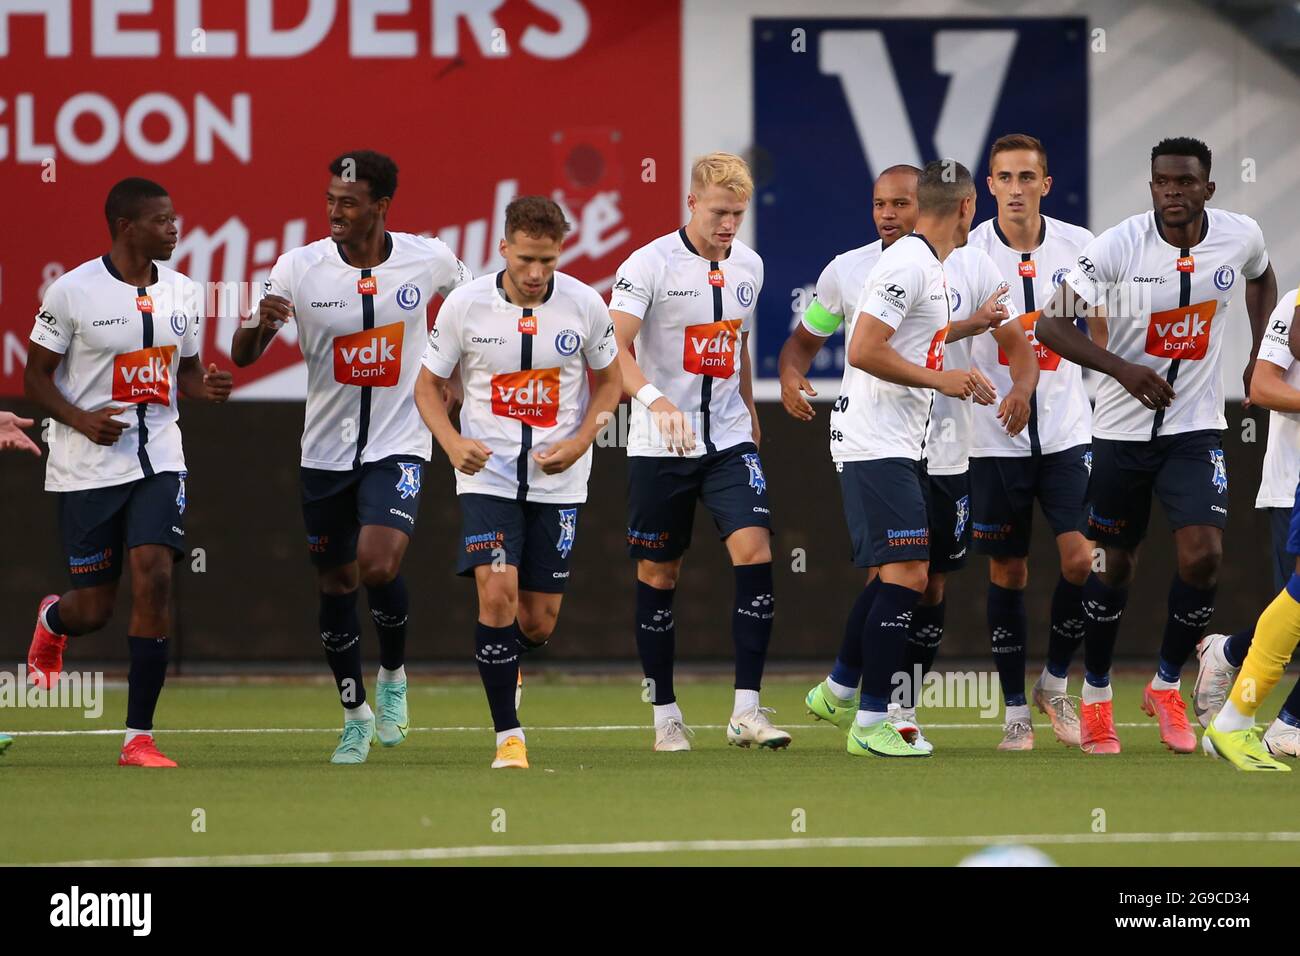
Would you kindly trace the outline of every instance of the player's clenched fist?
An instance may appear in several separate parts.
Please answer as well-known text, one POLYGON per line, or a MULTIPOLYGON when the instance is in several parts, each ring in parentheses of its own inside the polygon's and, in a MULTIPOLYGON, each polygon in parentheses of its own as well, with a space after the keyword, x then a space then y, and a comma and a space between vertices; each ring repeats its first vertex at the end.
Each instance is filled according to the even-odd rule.
POLYGON ((949 397, 972 400, 979 404, 990 405, 996 400, 996 390, 983 374, 974 369, 954 369, 941 372, 937 390, 949 397))
POLYGON ((650 407, 652 418, 669 451, 683 456, 689 453, 695 448, 695 436, 683 413, 671 402, 666 398, 660 397, 650 407))
POLYGON ((109 406, 93 412, 84 413, 74 427, 89 439, 96 444, 110 446, 116 443, 128 424, 114 417, 128 410, 127 406, 109 406))
POLYGON ((492 453, 491 449, 475 439, 458 436, 447 450, 449 459, 455 469, 467 475, 474 475, 483 469, 492 453))
POLYGON ((806 377, 789 369, 781 378, 781 400, 787 413, 798 420, 811 421, 815 414, 813 407, 803 395, 816 396, 817 394, 806 377))
POLYGON ((558 474, 568 469, 585 454, 589 446, 579 438, 569 438, 533 452, 532 456, 538 463, 546 475, 558 474))
POLYGON ((229 398, 233 385, 233 375, 228 371, 219 370, 213 362, 204 373, 202 380, 205 400, 215 403, 223 403, 229 398))
POLYGON ((1161 376, 1148 367, 1134 363, 1129 363, 1114 376, 1127 391, 1136 398, 1146 407, 1154 410, 1167 407, 1172 401, 1175 394, 1172 385, 1161 376))
POLYGON ((1027 399, 1013 392, 1005 398, 999 408, 997 415, 1008 435, 1013 437, 1019 434, 1028 422, 1030 414, 1030 405, 1027 399))
POLYGON ((286 298, 272 294, 267 294, 261 299, 258 310, 260 328, 272 333, 276 332, 292 319, 294 314, 291 302, 286 298))

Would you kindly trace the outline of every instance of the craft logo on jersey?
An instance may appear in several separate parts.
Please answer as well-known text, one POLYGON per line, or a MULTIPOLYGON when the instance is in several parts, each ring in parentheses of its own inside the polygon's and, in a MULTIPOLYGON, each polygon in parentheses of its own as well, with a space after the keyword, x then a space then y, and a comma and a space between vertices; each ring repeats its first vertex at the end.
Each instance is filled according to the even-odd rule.
POLYGON ((1018 273, 1021 278, 1036 278, 1036 263, 1032 260, 1022 260, 1018 265, 1018 273))
POLYGON ((357 292, 361 295, 370 295, 372 296, 377 294, 377 279, 373 276, 359 278, 357 282, 357 292))
MULTIPOLYGON (((1040 309, 1019 315, 1019 321, 1036 355, 1040 370, 1045 371, 1057 371, 1061 361, 1061 356, 1038 341, 1036 337, 1036 324, 1041 313, 1040 309)), ((998 352, 998 360, 1000 365, 1009 366, 1009 359, 999 345, 998 352)))
POLYGON ((927 351, 925 365, 927 369, 942 371, 944 367, 943 363, 946 337, 950 326, 946 325, 934 335, 927 351))
POLYGON ((560 534, 555 547, 562 557, 568 557, 575 541, 577 508, 557 509, 560 534))
POLYGON ((755 296, 755 290, 753 282, 749 280, 745 280, 737 284, 736 289, 736 293, 737 299, 742 308, 748 308, 753 304, 755 296))
POLYGON ((571 329, 565 329, 558 334, 555 339, 555 348, 561 355, 570 356, 576 352, 580 343, 580 338, 577 332, 571 329))
POLYGON ((556 425, 559 405, 560 379, 560 369, 556 367, 495 374, 491 380, 491 401, 493 414, 521 422, 527 425, 541 427, 552 427, 556 425))
POLYGON ((1219 494, 1225 493, 1228 486, 1228 480, 1224 455, 1221 449, 1210 450, 1210 460, 1213 467, 1212 483, 1219 494))
POLYGON ((960 541, 964 532, 970 513, 969 506, 970 498, 968 494, 955 501, 955 515, 954 540, 960 541))
POLYGON ((1226 292, 1231 288, 1235 280, 1235 271, 1232 266, 1225 265, 1218 268, 1214 274, 1214 284, 1218 290, 1226 292))
POLYGON ((113 364, 113 401, 134 404, 142 403, 168 405, 170 401, 171 365, 176 346, 156 346, 116 355, 113 364))
POLYGON ((408 282, 400 286, 397 292, 396 297, 397 304, 404 310, 409 311, 413 310, 420 304, 421 298, 421 292, 419 286, 413 282, 408 282))
POLYGON ((1153 312, 1150 317, 1146 343, 1146 354, 1169 359, 1203 360, 1208 354, 1212 321, 1218 303, 1215 299, 1180 308, 1153 312))
POLYGON ((694 374, 701 374, 719 378, 729 378, 735 373, 739 340, 741 320, 733 319, 687 326, 685 330, 684 349, 684 369, 694 374))
POLYGON ((1181 273, 1194 273, 1194 256, 1190 256, 1179 257, 1176 262, 1177 271, 1181 273))
POLYGON ((766 488, 766 482, 758 453, 744 453, 742 458, 748 470, 749 486, 755 490, 756 495, 762 495, 766 488))
POLYGON ((186 482, 187 472, 182 471, 178 473, 178 493, 176 499, 176 504, 179 514, 183 515, 187 505, 186 482))
POLYGON ((361 386, 389 387, 397 385, 400 378, 404 323, 398 322, 337 337, 333 340, 335 380, 341 384, 361 386))
POLYGON ((403 500, 417 497, 420 491, 421 483, 421 464, 417 462, 398 462, 401 473, 399 480, 395 486, 395 490, 399 492, 403 500))

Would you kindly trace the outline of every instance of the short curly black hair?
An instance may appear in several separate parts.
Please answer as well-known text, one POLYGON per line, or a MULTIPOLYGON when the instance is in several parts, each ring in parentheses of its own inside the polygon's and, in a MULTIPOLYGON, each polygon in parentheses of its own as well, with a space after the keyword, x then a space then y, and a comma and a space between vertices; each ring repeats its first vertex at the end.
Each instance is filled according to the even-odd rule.
POLYGON ((140 216, 145 202, 150 199, 168 197, 166 189, 154 181, 138 177, 130 177, 120 181, 113 186, 108 194, 105 204, 105 214, 111 237, 116 238, 118 219, 135 220, 140 216))
POLYGON ((367 182, 372 200, 393 197, 398 186, 398 166, 389 156, 370 150, 354 150, 339 155, 329 165, 329 170, 332 175, 341 177, 346 181, 367 182))
POLYGON ((1207 180, 1210 174, 1212 154, 1207 144, 1200 140, 1189 137, 1171 137, 1161 141, 1152 148, 1151 155, 1152 164, 1158 156, 1166 155, 1177 156, 1188 156, 1197 158, 1202 165, 1207 180))

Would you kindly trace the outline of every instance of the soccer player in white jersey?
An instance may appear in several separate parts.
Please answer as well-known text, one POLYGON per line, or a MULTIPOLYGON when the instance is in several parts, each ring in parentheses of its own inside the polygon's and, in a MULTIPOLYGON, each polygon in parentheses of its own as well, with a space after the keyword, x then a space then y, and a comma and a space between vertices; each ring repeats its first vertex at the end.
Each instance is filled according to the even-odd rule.
POLYGON ((319 632, 344 710, 344 729, 330 762, 353 765, 367 760, 372 737, 388 748, 402 743, 409 727, 404 660, 409 600, 401 566, 417 518, 423 466, 431 452, 431 437, 414 404, 413 391, 428 329, 426 310, 430 300, 470 281, 468 270, 440 240, 387 230, 385 223, 397 185, 397 166, 388 156, 361 149, 341 155, 330 164, 331 179, 326 194, 330 236, 280 255, 268 278, 255 318, 236 331, 230 354, 240 367, 256 362, 286 321, 295 321, 308 379, 300 474, 308 551, 318 573, 320 592, 319 632), (381 651, 374 712, 367 701, 361 667, 361 632, 357 609, 359 585, 364 584, 381 651))
POLYGON ((688 201, 690 221, 683 227, 636 250, 618 269, 609 307, 616 326, 625 389, 633 398, 628 444, 629 470, 628 549, 637 563, 636 642, 654 709, 655 751, 685 751, 691 749, 673 685, 675 633, 671 607, 683 557, 688 548, 697 500, 709 510, 734 567, 735 589, 731 630, 736 651, 734 704, 726 735, 730 744, 779 748, 789 745, 790 735, 772 725, 759 695, 774 614, 767 485, 758 451, 760 429, 753 401, 748 338, 764 273, 759 255, 735 238, 754 190, 749 167, 740 157, 722 152, 702 156, 693 163, 688 201))
MULTIPOLYGON (((991 387, 979 372, 944 367, 944 350, 952 321, 942 262, 966 241, 976 199, 968 170, 949 160, 928 164, 919 178, 916 231, 895 241, 880 257, 866 281, 849 338, 848 363, 865 373, 860 392, 851 389, 846 438, 856 447, 856 461, 844 461, 840 475, 846 512, 858 566, 879 568, 879 581, 862 629, 862 687, 857 715, 847 734, 846 749, 852 755, 928 757, 930 747, 906 741, 887 712, 903 657, 909 618, 927 585, 930 535, 923 453, 935 390, 954 398, 990 403, 996 399, 991 387)), ((853 702, 839 694, 846 709, 853 702)), ((1014 348, 1018 334, 1007 342, 1014 348)))
POLYGON ((623 392, 614 329, 599 293, 556 269, 569 225, 557 204, 542 196, 525 196, 508 204, 500 252, 507 265, 499 274, 482 276, 449 295, 431 332, 415 392, 420 412, 454 467, 463 525, 457 573, 475 578, 479 610, 475 633, 475 656, 496 731, 495 768, 528 768, 526 738, 517 716, 515 699, 520 649, 544 645, 554 630, 569 575, 581 504, 586 501, 593 443, 604 419, 615 410, 623 392), (456 368, 460 369, 464 392, 459 432, 449 419, 443 393, 456 368), (594 380, 589 395, 588 368, 594 380))
POLYGON ((233 377, 211 365, 206 371, 199 358, 203 291, 187 277, 160 264, 170 258, 178 240, 175 210, 164 188, 146 179, 128 178, 111 188, 104 208, 112 241, 110 251, 62 275, 47 288, 30 337, 24 382, 26 395, 52 416, 45 488, 57 495, 60 527, 73 589, 42 599, 28 656, 29 679, 48 688, 57 680, 68 638, 101 630, 111 618, 124 565, 130 564, 132 584, 126 738, 118 761, 122 766, 173 767, 177 765, 158 750, 152 735, 154 713, 167 671, 172 567, 185 553, 186 468, 179 425, 179 396, 223 403, 229 395, 233 377))
MULTIPOLYGON (((1300 490, 1297 486, 1300 476, 1300 366, 1288 346, 1289 332, 1300 313, 1300 289, 1283 294, 1269 320, 1251 381, 1251 402, 1270 410, 1267 447, 1263 465, 1263 478, 1255 506, 1269 512, 1274 554, 1274 592, 1282 592, 1293 573, 1300 570, 1300 490)), ((1249 652, 1256 633, 1254 625, 1233 635, 1208 635, 1198 646, 1199 668, 1193 696, 1194 709, 1201 725, 1208 728, 1218 715, 1249 652)), ((1300 757, 1300 680, 1263 736, 1262 744, 1272 756, 1300 757)))
POLYGON ((1144 690, 1142 709, 1159 720, 1161 741, 1175 753, 1191 752, 1196 744, 1180 693, 1180 671, 1202 636, 1212 614, 1227 511, 1227 472, 1222 449, 1223 407, 1221 356, 1227 310, 1233 295, 1243 284, 1253 338, 1252 366, 1266 319, 1276 303, 1276 284, 1260 229, 1251 217, 1205 206, 1214 193, 1210 149, 1197 139, 1177 138, 1162 141, 1152 149, 1150 187, 1154 210, 1125 219, 1090 242, 1053 296, 1038 323, 1038 340, 1065 359, 1101 372, 1093 421, 1093 460, 1086 505, 1086 534, 1104 547, 1104 569, 1090 574, 1084 586, 1085 660, 1081 745, 1088 753, 1119 753, 1109 677, 1116 637, 1135 571, 1137 548, 1145 533, 1153 494, 1159 497, 1174 532, 1177 560, 1157 674, 1144 690), (1108 315, 1108 343, 1105 349, 1076 328, 1075 317, 1102 306, 1108 315))
MULTIPOLYGON (((1088 478, 1092 412, 1080 367, 1036 342, 1034 329, 1040 310, 1093 235, 1088 230, 1041 214, 1039 206, 1052 187, 1045 147, 1036 137, 1013 133, 997 139, 990 148, 988 186, 997 203, 997 215, 970 231, 970 245, 988 253, 1010 285, 1013 302, 1028 340, 1033 344, 1040 373, 1026 430, 1010 437, 993 415, 976 412, 973 418, 971 470, 972 550, 989 558, 987 623, 1006 708, 1005 733, 1000 750, 1032 750, 1034 740, 1025 685, 1028 627, 1024 596, 1029 576, 1028 559, 1035 498, 1056 538, 1061 570, 1053 591, 1046 665, 1031 691, 1034 704, 1050 718, 1056 738, 1069 746, 1079 746, 1079 714, 1066 689, 1070 662, 1083 638, 1082 586, 1091 570, 1092 545, 1078 529, 1088 478)), ((988 339, 972 344, 972 362, 1001 390, 1010 378, 1006 354, 988 339)), ((1101 318, 1092 319, 1101 336, 1101 318)))
MULTIPOLYGON (((930 537, 945 544, 941 552, 931 555, 926 590, 911 617, 902 671, 907 676, 900 706, 889 713, 908 741, 926 746, 914 716, 914 692, 922 676, 931 669, 943 634, 945 574, 963 567, 969 536, 969 489, 966 474, 966 444, 969 431, 969 404, 937 395, 927 449, 927 493, 930 537)), ((814 415, 802 393, 815 394, 805 376, 820 346, 842 326, 850 336, 856 316, 853 311, 871 271, 885 248, 913 230, 918 212, 916 192, 919 169, 902 164, 883 171, 873 189, 873 217, 881 239, 836 257, 820 274, 816 297, 783 347, 779 361, 784 407, 793 417, 807 421, 814 415)), ((992 264, 984 256, 957 252, 944 263, 953 318, 946 341, 947 356, 963 354, 966 339, 1006 320, 1006 284, 997 280, 992 264), (969 278, 963 278, 957 260, 964 260, 969 278)), ((810 690, 805 701, 810 713, 847 730, 856 710, 853 703, 862 669, 862 635, 865 619, 878 588, 877 567, 867 568, 867 585, 857 596, 846 623, 842 647, 830 676, 810 690)), ((841 476, 846 462, 857 460, 859 434, 854 422, 870 380, 864 372, 846 364, 839 396, 831 409, 831 452, 841 476)), ((1022 373, 1028 373, 1034 361, 1028 346, 1012 339, 1013 353, 1018 353, 1022 373)), ((846 501, 846 515, 851 525, 860 510, 846 501)), ((856 540, 852 557, 859 557, 856 540)))

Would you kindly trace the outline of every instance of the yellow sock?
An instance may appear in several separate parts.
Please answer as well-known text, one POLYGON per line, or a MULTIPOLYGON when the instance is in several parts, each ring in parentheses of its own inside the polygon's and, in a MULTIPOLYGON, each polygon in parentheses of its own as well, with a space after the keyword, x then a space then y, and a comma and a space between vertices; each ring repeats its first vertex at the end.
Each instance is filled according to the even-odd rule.
POLYGON ((1258 620, 1253 640, 1229 698, 1237 710, 1244 716, 1253 717, 1264 699, 1279 681, 1300 639, 1300 601, 1291 593, 1296 582, 1294 578, 1287 589, 1283 590, 1265 610, 1258 620))

